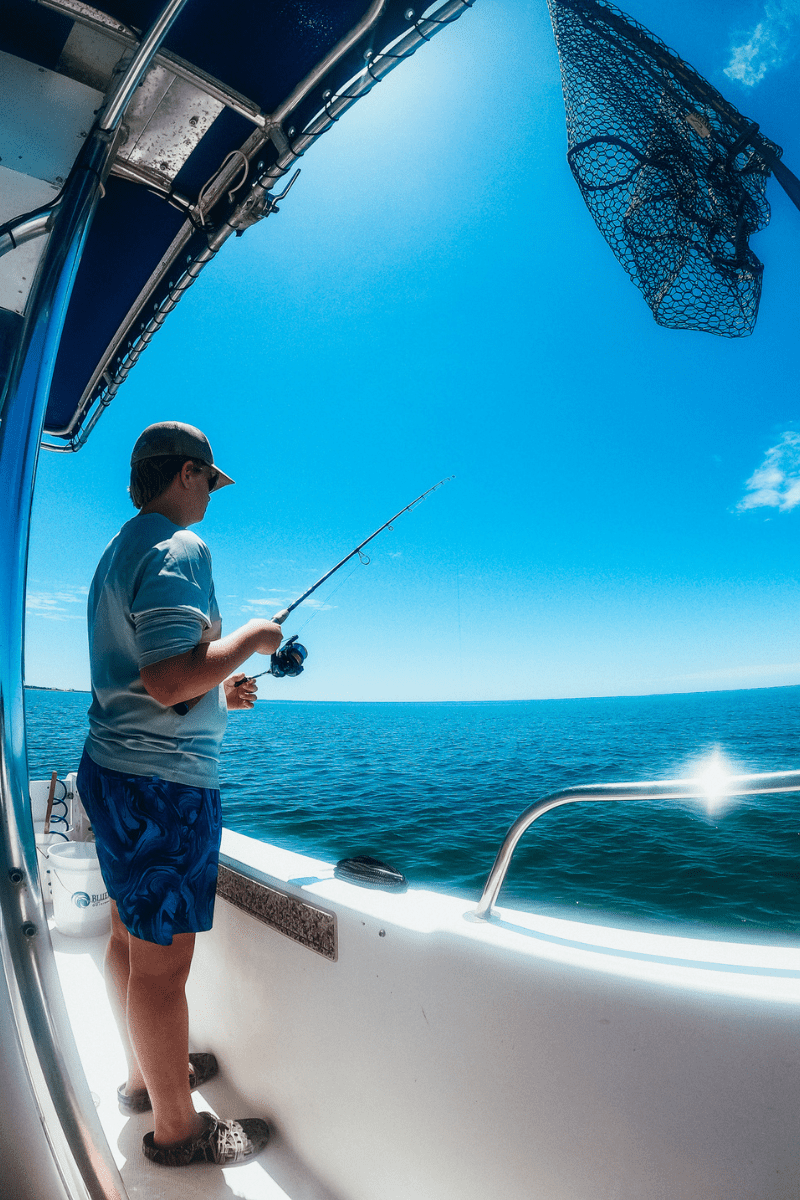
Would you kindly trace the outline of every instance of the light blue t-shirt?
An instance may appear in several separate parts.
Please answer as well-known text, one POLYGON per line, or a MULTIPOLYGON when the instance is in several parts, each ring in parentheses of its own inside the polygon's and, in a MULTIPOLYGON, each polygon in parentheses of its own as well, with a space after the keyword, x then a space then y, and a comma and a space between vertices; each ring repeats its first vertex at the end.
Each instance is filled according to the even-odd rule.
POLYGON ((149 696, 139 676, 141 668, 193 649, 198 643, 218 640, 222 627, 214 590, 209 549, 196 534, 155 513, 137 515, 122 528, 103 553, 91 586, 88 605, 89 639, 93 701, 89 711, 90 732, 85 747, 89 755, 100 767, 207 788, 218 788, 218 753, 228 718, 223 685, 208 693, 183 717, 149 696))

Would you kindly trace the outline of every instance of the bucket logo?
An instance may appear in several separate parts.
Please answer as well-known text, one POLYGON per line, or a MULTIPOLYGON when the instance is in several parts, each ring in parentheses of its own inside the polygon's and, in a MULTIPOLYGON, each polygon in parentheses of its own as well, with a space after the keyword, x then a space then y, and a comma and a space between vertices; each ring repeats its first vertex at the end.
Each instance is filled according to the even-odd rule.
POLYGON ((81 891, 79 891, 72 894, 72 903, 78 908, 82 909, 90 906, 97 907, 108 901, 108 892, 90 895, 81 891))

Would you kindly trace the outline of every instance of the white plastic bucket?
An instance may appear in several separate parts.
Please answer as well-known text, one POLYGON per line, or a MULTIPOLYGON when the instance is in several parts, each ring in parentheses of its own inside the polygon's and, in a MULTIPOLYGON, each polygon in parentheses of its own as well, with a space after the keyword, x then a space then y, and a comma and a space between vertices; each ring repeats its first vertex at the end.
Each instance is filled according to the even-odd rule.
POLYGON ((75 842, 50 846, 49 853, 53 899, 53 913, 57 930, 68 936, 97 936, 110 930, 110 900, 101 876, 95 843, 75 842))

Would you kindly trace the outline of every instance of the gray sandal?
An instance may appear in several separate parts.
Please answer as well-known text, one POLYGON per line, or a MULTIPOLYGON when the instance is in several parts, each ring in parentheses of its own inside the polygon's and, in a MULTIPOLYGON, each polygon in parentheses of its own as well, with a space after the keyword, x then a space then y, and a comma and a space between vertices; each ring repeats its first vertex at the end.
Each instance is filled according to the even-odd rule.
MULTIPOLYGON (((190 1090, 195 1090, 217 1074, 218 1070, 218 1064, 214 1055, 209 1053, 189 1054, 189 1061, 191 1068, 189 1076, 190 1090)), ((117 1091, 119 1111, 127 1115, 151 1111, 152 1107, 149 1095, 146 1089, 129 1094, 125 1092, 126 1084, 121 1084, 117 1091)))
POLYGON ((144 1136, 142 1146, 144 1155, 151 1161, 162 1166, 184 1166, 194 1163, 212 1163, 224 1166, 229 1166, 250 1160, 263 1150, 269 1139, 269 1126, 262 1120, 253 1118, 227 1121, 223 1121, 206 1111, 200 1114, 207 1126, 202 1133, 170 1147, 155 1146, 153 1131, 144 1136))

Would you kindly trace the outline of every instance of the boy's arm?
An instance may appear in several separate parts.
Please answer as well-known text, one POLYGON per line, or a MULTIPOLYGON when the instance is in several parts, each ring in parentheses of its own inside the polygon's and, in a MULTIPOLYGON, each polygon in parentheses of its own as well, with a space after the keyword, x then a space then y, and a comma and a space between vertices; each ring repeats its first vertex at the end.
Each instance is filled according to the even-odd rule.
POLYGON ((281 626, 266 620, 255 619, 223 638, 212 642, 201 642, 191 650, 141 668, 140 677, 147 692, 159 703, 166 707, 200 698, 225 680, 254 653, 269 655, 277 650, 283 638, 281 626))

